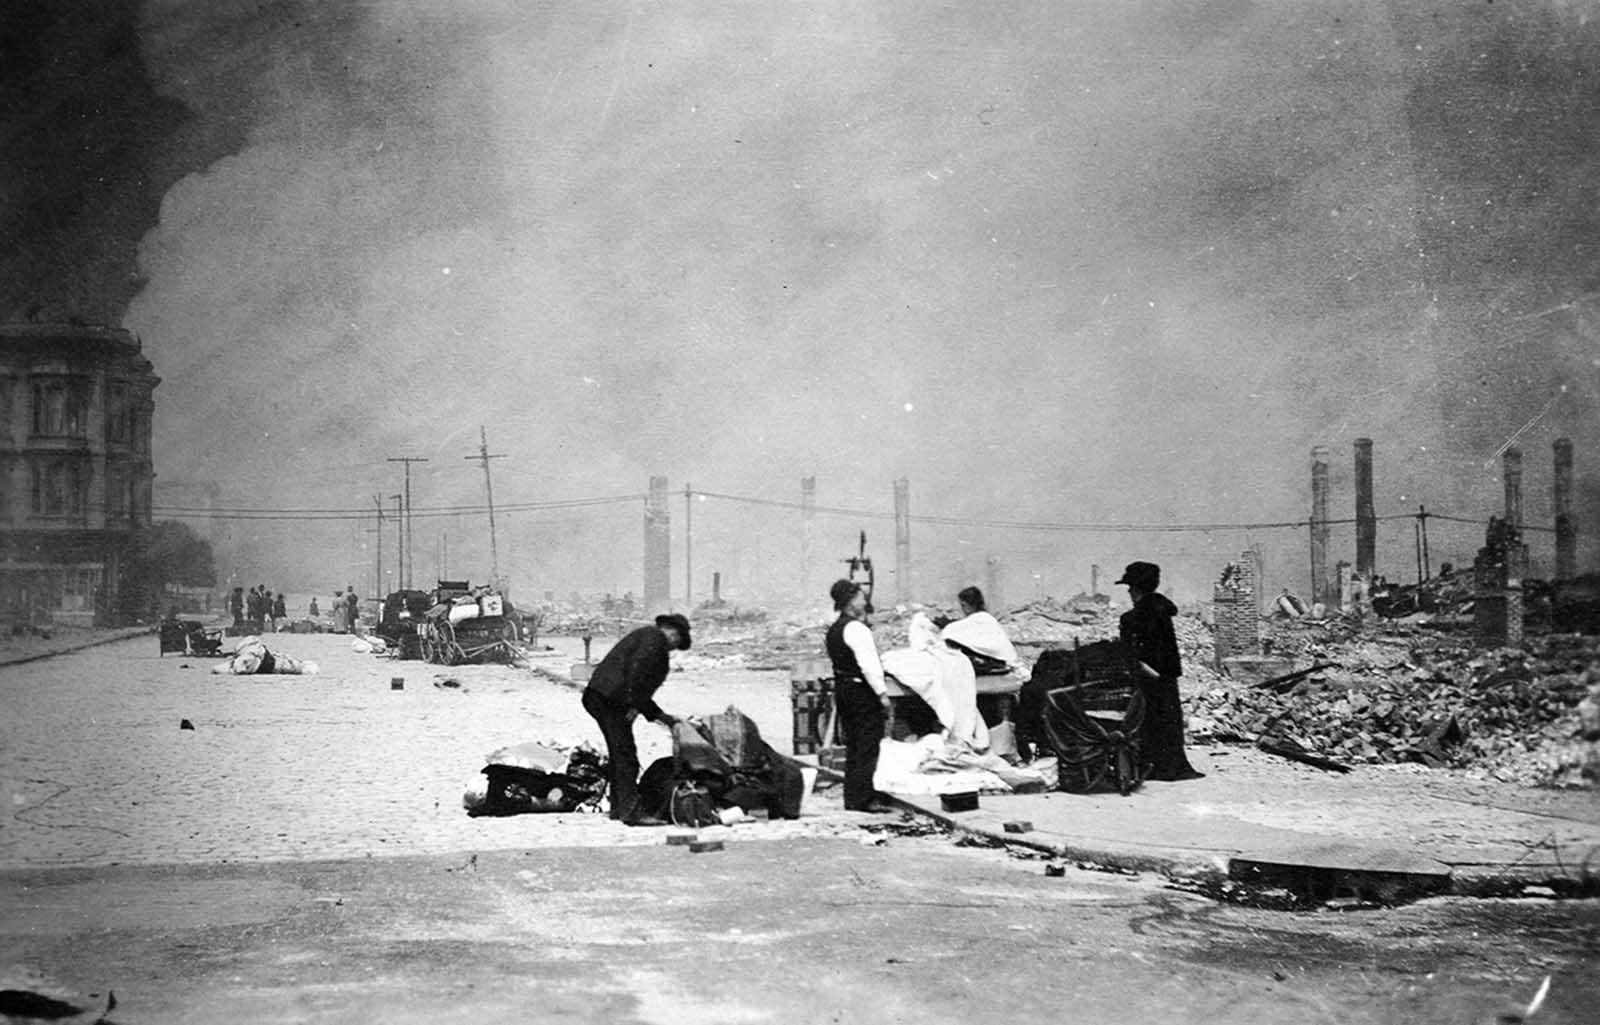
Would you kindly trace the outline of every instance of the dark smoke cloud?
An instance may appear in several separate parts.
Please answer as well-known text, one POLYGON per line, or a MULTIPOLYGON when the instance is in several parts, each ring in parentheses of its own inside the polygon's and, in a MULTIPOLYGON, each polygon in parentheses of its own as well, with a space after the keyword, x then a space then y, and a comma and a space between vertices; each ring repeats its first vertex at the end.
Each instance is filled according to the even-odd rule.
MULTIPOLYGON (((162 204, 105 224, 122 247, 117 281, 148 281, 126 310, 161 372, 160 472, 223 480, 229 504, 355 506, 398 489, 390 454, 428 456, 415 483, 425 505, 476 500, 483 478, 467 457, 488 424, 499 499, 522 500, 640 491, 651 472, 710 488, 789 498, 815 472, 826 504, 888 508, 891 479, 911 477, 914 511, 1020 521, 1269 521, 1306 515, 1309 447, 1330 445, 1339 513, 1349 506, 1349 445, 1360 435, 1377 440, 1379 507, 1488 513, 1499 497, 1495 449, 1521 429, 1534 496, 1556 434, 1575 438, 1580 468, 1597 440, 1588 315, 1594 309, 1596 33, 1589 3, 1353 4, 672 5, 619 3, 543 9, 519 3, 245 4, 166 0, 143 6, 119 104, 87 122, 108 131, 118 109, 188 111, 173 130, 151 114, 122 131, 162 204)), ((1017 578, 1068 593, 1087 583, 1088 569, 1155 553, 1193 595, 1248 538, 1036 535, 928 526, 916 535, 923 583, 955 584, 1001 553, 1017 578)), ((637 579, 638 508, 583 520, 524 522, 510 542, 523 578, 602 587, 637 579)), ((710 508, 696 521, 697 545, 752 589, 793 584, 795 516, 710 508)), ((261 557, 306 574, 370 542, 348 527, 297 559, 291 534, 262 528, 261 557)), ((1304 534, 1269 534, 1273 565, 1300 587, 1304 534)), ((847 555, 857 524, 827 521, 819 553, 847 555)), ((78 165, 35 138, 36 168, 78 165)), ((1409 537, 1397 527, 1381 552, 1404 565, 1409 537)), ((129 30, 126 18, 80 24, 105 39, 129 30)), ((461 559, 482 558, 482 538, 454 540, 461 559)), ((116 85, 79 73, 84 98, 116 85)))

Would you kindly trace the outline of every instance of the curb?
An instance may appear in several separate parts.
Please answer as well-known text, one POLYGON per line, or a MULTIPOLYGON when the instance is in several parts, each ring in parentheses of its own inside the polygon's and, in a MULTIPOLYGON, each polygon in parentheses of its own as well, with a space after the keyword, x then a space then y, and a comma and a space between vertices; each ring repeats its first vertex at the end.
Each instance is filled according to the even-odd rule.
POLYGON ((148 627, 130 628, 113 636, 101 637, 64 647, 24 655, 10 656, 0 656, 0 667, 19 665, 77 652, 104 645, 156 633, 158 627, 148 627))
MULTIPOLYGON (((1221 884, 1229 881, 1232 856, 1221 854, 1184 859, 1141 851, 1110 849, 1049 842, 966 823, 952 815, 923 807, 892 794, 884 794, 887 803, 903 811, 938 823, 956 833, 979 838, 1002 846, 1023 848, 1088 869, 1157 874, 1175 882, 1190 884, 1221 884)), ((1505 867, 1498 870, 1468 871, 1443 863, 1449 868, 1449 882, 1441 894, 1480 899, 1514 897, 1530 886, 1548 887, 1559 897, 1588 898, 1600 896, 1600 865, 1592 873, 1585 864, 1559 869, 1505 867)), ((841 783, 842 773, 785 756, 795 764, 818 770, 819 778, 841 783)))

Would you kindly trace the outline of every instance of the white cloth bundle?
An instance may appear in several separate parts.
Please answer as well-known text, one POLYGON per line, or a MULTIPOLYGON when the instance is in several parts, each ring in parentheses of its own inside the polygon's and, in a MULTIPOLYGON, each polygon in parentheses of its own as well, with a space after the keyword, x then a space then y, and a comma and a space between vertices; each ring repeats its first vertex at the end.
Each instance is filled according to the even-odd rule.
POLYGON ((946 646, 926 614, 917 612, 910 621, 908 648, 891 650, 882 656, 884 670, 895 677, 903 686, 919 695, 932 709, 950 739, 962 742, 979 751, 987 750, 989 744, 987 727, 977 708, 975 674, 970 660, 964 655, 946 646))

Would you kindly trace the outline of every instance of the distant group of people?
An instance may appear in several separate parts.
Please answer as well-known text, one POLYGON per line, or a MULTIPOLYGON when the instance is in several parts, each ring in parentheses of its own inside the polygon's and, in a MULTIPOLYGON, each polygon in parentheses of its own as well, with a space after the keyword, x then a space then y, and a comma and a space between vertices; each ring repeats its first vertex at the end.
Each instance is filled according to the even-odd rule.
POLYGON ((284 593, 273 593, 262 583, 246 591, 241 587, 234 587, 227 602, 235 633, 248 631, 253 633, 276 632, 287 622, 288 615, 284 593))
MULTIPOLYGON (((345 633, 354 632, 359 623, 359 597, 352 583, 343 590, 335 591, 329 613, 333 620, 333 628, 335 633, 345 633)), ((316 618, 317 612, 316 599, 312 598, 312 616, 316 618)))

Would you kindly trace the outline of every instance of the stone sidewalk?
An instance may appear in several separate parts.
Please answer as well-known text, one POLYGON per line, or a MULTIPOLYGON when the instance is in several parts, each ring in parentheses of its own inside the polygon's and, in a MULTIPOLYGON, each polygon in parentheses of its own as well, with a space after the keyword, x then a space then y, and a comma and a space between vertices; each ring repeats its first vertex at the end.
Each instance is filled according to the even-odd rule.
POLYGON ((53 632, 48 637, 34 636, 7 637, 0 645, 0 667, 24 664, 75 652, 144 635, 155 635, 155 625, 117 628, 62 628, 53 632))
POLYGON ((1348 774, 1326 772, 1247 748, 1192 749, 1191 757, 1207 778, 1180 783, 1151 782, 1128 796, 1055 793, 981 796, 977 811, 945 812, 938 796, 896 795, 898 804, 963 830, 1057 854, 1062 859, 1185 877, 1241 878, 1245 866, 1298 866, 1354 875, 1446 877, 1443 889, 1459 894, 1516 892, 1526 885, 1544 885, 1560 892, 1592 892, 1600 873, 1600 796, 1591 791, 1533 790, 1410 765, 1358 767, 1348 774), (1007 831, 1007 823, 1030 824, 1026 832, 1007 831))

